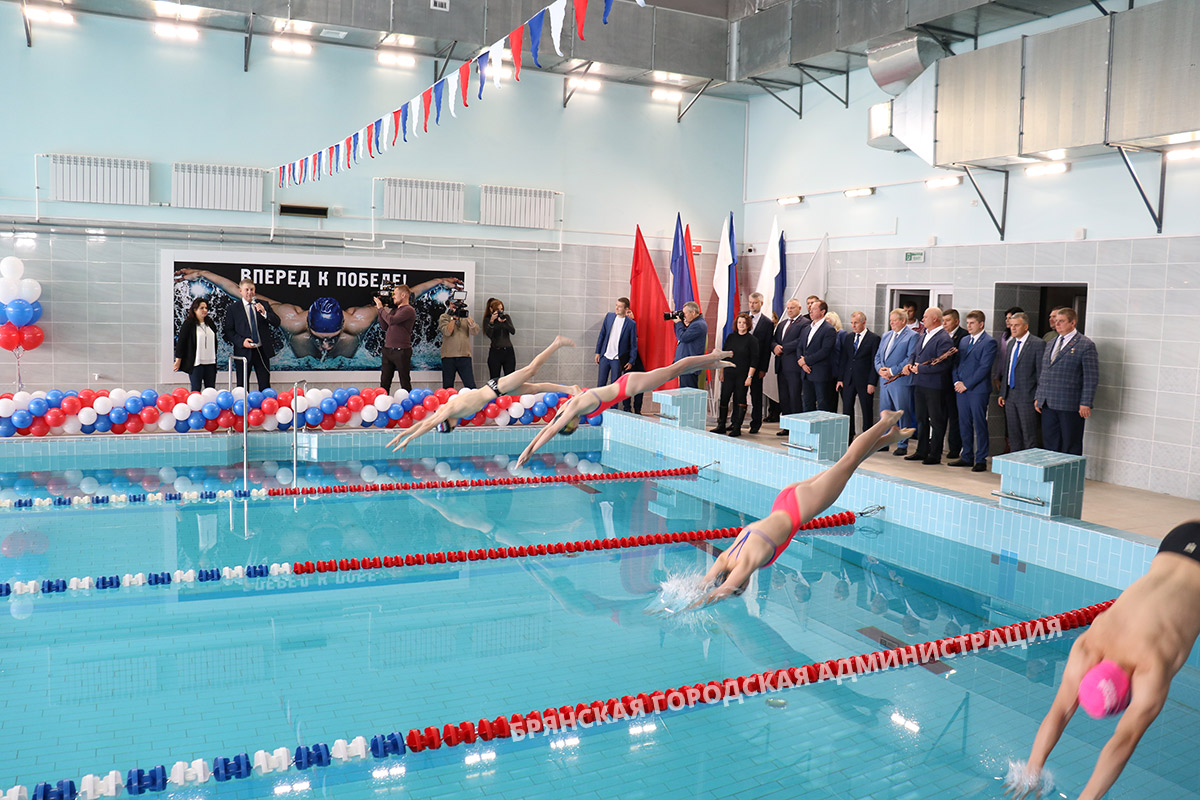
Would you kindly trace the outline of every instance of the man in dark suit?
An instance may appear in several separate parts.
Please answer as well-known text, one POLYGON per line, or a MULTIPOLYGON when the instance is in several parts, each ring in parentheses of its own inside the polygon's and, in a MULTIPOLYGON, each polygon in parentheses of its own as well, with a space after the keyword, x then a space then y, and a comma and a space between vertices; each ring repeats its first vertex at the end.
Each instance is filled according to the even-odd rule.
POLYGON ((828 309, 826 301, 818 300, 810 306, 811 324, 805 335, 801 336, 798 350, 800 367, 804 373, 802 390, 804 411, 834 411, 831 401, 834 397, 837 330, 824 319, 828 309))
MULTIPOLYGON (((951 460, 959 459, 962 447, 958 405, 954 386, 948 386, 945 400, 947 411, 947 457, 951 460)), ((954 347, 961 349, 961 342, 966 335, 966 330, 960 326, 960 314, 955 308, 943 312, 943 328, 950 336, 954 347)), ((956 356, 951 359, 951 374, 960 356, 956 356)))
POLYGON ((911 362, 904 369, 904 374, 913 375, 914 398, 918 430, 917 450, 904 458, 908 460, 920 460, 924 465, 940 464, 946 428, 947 415, 945 406, 946 388, 950 375, 951 361, 948 357, 936 364, 929 363, 945 355, 954 346, 951 338, 942 327, 942 312, 934 306, 925 311, 922 321, 927 333, 920 334, 911 362))
POLYGON ((749 433, 754 434, 758 432, 764 417, 763 400, 763 376, 770 365, 774 327, 771 317, 762 310, 764 299, 762 293, 754 292, 749 297, 749 304, 751 319, 751 334, 759 341, 760 362, 756 365, 750 388, 750 401, 753 408, 749 433))
MULTIPOLYGON (((260 392, 270 387, 270 359, 276 353, 268 325, 280 325, 280 318, 270 306, 256 299, 254 282, 244 278, 239 284, 240 300, 229 308, 223 323, 223 337, 233 348, 234 355, 248 359, 250 365, 254 370, 260 392)), ((244 386, 245 374, 241 362, 235 361, 234 367, 238 386, 244 386)))
POLYGON ((851 313, 851 334, 846 338, 841 367, 838 374, 837 390, 841 392, 843 412, 850 417, 849 438, 853 440, 856 433, 854 404, 857 400, 862 415, 863 431, 872 426, 874 397, 879 377, 875 368, 875 358, 881 341, 879 335, 867 330, 866 315, 861 310, 851 313))
POLYGON ((987 423, 987 408, 991 390, 991 370, 998 353, 998 346, 995 340, 985 332, 986 315, 978 309, 967 313, 966 325, 967 335, 962 338, 952 375, 959 421, 961 448, 959 459, 948 464, 954 467, 972 467, 973 471, 982 472, 987 470, 986 462, 989 452, 989 433, 987 423))
POLYGON ((1068 454, 1081 455, 1085 420, 1090 417, 1098 381, 1098 352, 1092 340, 1076 331, 1077 315, 1073 308, 1065 307, 1058 310, 1055 323, 1058 336, 1046 349, 1042 360, 1041 375, 1035 396, 1035 409, 1041 413, 1043 438, 1046 449, 1068 454))
POLYGON ((1016 452, 1038 446, 1039 430, 1038 415, 1035 409, 1035 398, 1043 365, 1044 341, 1030 334, 1028 314, 1024 312, 1014 312, 1009 321, 1010 336, 1003 358, 999 404, 1005 411, 1010 452, 1016 452))
MULTIPOLYGON (((630 303, 629 298, 621 297, 616 301, 615 311, 606 313, 596 344, 595 359, 599 367, 597 386, 603 386, 613 382, 632 367, 637 359, 637 336, 636 323, 628 314, 630 303)), ((628 397, 624 402, 624 410, 629 411, 631 405, 628 397)))
MULTIPOLYGON (((780 416, 796 413, 802 410, 802 371, 798 364, 798 348, 801 337, 807 333, 808 323, 800 318, 801 307, 799 301, 791 298, 786 304, 784 317, 776 327, 773 339, 776 371, 779 391, 780 416)), ((781 429, 776 435, 787 436, 789 432, 781 429)))
MULTIPOLYGON (((704 354, 707 340, 707 325, 701 314, 700 306, 695 301, 689 301, 682 307, 682 319, 675 322, 675 332, 677 344, 674 359, 677 362, 687 357, 704 354)), ((699 371, 679 376, 679 388, 698 388, 699 371)))

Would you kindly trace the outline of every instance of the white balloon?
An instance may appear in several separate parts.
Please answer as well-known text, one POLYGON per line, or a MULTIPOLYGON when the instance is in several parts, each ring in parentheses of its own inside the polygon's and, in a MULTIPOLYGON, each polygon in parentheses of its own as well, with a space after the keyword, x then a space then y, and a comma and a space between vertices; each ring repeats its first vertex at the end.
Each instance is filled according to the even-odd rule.
POLYGON ((297 395, 293 401, 293 410, 298 414, 302 413, 307 410, 310 404, 304 395, 297 395))
POLYGON ((278 429, 279 423, 277 417, 273 415, 265 415, 261 427, 263 430, 270 431, 274 431, 278 429))
POLYGON ((69 486, 78 486, 79 482, 83 479, 82 471, 77 469, 69 469, 64 471, 63 476, 64 480, 66 480, 69 486))
POLYGON ((277 461, 269 460, 262 462, 261 466, 266 476, 274 476, 278 471, 280 466, 277 461))
POLYGON ((450 475, 452 471, 448 464, 445 462, 438 462, 435 467, 435 474, 444 479, 450 475))
POLYGON ((333 390, 326 388, 320 390, 322 399, 328 399, 333 397, 333 390))
POLYGON ((347 424, 350 427, 360 427, 362 422, 362 417, 361 412, 351 412, 350 418, 347 424))
POLYGON ((113 409, 114 403, 110 397, 98 396, 93 401, 93 408, 97 414, 108 414, 113 409))
POLYGON ((365 422, 372 423, 376 420, 380 412, 374 405, 365 405, 361 412, 361 420, 365 422))
POLYGON ((525 409, 531 408, 536 401, 534 395, 530 394, 525 394, 520 396, 520 403, 525 409))
POLYGON ((400 388, 394 392, 393 397, 395 402, 400 403, 405 399, 409 397, 410 393, 406 389, 400 388))
POLYGON ((510 460, 509 456, 504 454, 499 454, 493 457, 493 462, 502 467, 506 467, 510 460))
POLYGON ((580 459, 577 466, 577 469, 580 474, 589 474, 592 468, 592 463, 586 459, 580 459))
POLYGON ((164 432, 174 430, 174 426, 176 419, 172 413, 168 414, 165 413, 160 415, 156 423, 159 429, 164 432))
POLYGON ((178 476, 177 471, 171 466, 159 468, 158 474, 160 482, 165 483, 173 483, 178 476))
POLYGON ((64 421, 62 428, 63 432, 67 434, 77 434, 81 432, 82 423, 74 416, 69 416, 64 421))
POLYGON ((26 278, 20 280, 18 288, 18 297, 32 303, 37 301, 41 295, 42 289, 40 284, 37 280, 26 278))
POLYGON ((0 399, 0 417, 11 417, 17 408, 15 402, 11 399, 3 398, 5 399, 0 399))
POLYGON ((181 492, 191 491, 193 487, 193 482, 186 476, 180 476, 172 483, 176 491, 181 492))
POLYGON ((512 403, 507 411, 508 414, 511 419, 519 419, 524 413, 527 407, 520 403, 512 403))
POLYGON ((392 398, 386 395, 380 395, 374 399, 373 406, 379 411, 385 411, 389 409, 393 403, 392 398))
POLYGON ((47 396, 47 392, 40 390, 32 393, 32 397, 37 398, 41 398, 43 399, 47 396))
POLYGON ((108 397, 114 405, 123 405, 125 401, 131 394, 120 388, 110 390, 108 397))
POLYGON ((52 435, 58 436, 63 434, 64 430, 62 426, 50 426, 49 433, 52 435))
POLYGON ((216 401, 218 394, 218 390, 212 387, 204 389, 200 394, 206 403, 216 401))
POLYGON ((91 476, 87 476, 81 480, 79 486, 80 490, 86 494, 94 494, 100 486, 97 479, 91 476))
POLYGON ((291 483, 293 475, 291 469, 288 467, 280 467, 275 476, 276 480, 281 484, 286 485, 291 483))
POLYGON ((174 419, 182 421, 188 419, 192 411, 186 403, 177 403, 172 409, 172 414, 174 419))
POLYGON ((19 391, 14 395, 13 400, 18 409, 28 409, 29 401, 33 398, 30 393, 23 391, 19 391))
POLYGON ((206 402, 203 396, 197 392, 193 392, 188 397, 186 403, 186 407, 193 411, 199 411, 202 409, 206 402))
POLYGON ((310 405, 318 405, 323 397, 320 389, 316 388, 310 388, 303 395, 310 405))
POLYGON ((562 458, 563 463, 572 468, 577 467, 580 461, 579 457, 576 453, 568 452, 562 458))
POLYGON ((370 465, 366 465, 360 471, 360 478, 366 483, 372 483, 376 481, 378 477, 378 472, 376 468, 370 465))
POLYGON ((235 400, 240 399, 245 399, 247 395, 246 388, 238 386, 234 388, 232 392, 234 396, 235 400))
POLYGON ((18 298, 20 289, 19 282, 13 279, 5 278, 0 280, 0 304, 6 304, 18 298))
POLYGON ((506 411, 501 411, 495 419, 496 424, 501 427, 509 425, 511 421, 510 413, 506 411))
POLYGON ((23 261, 15 256, 9 256, 0 260, 0 274, 6 279, 13 279, 18 280, 22 278, 24 269, 23 261))
POLYGON ((85 407, 78 412, 77 418, 82 425, 90 425, 95 423, 98 415, 98 413, 95 408, 85 407))
POLYGON ((286 407, 280 407, 275 414, 276 421, 280 424, 286 424, 292 421, 294 415, 292 410, 286 407))

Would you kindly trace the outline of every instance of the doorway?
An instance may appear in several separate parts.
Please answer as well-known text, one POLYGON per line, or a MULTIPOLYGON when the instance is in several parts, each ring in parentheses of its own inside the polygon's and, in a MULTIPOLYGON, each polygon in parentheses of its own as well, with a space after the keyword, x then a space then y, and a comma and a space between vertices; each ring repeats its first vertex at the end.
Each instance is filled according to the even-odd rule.
POLYGON ((996 336, 1003 334, 1005 316, 1008 309, 1019 308, 1029 315, 1031 331, 1040 338, 1052 338, 1055 333, 1049 322, 1049 313, 1054 308, 1069 307, 1075 310, 1077 317, 1077 329, 1082 333, 1086 332, 1087 284, 1033 284, 999 283, 995 285, 995 305, 992 328, 996 336))
POLYGON ((953 285, 921 285, 913 284, 911 285, 890 285, 887 292, 888 302, 883 318, 886 324, 887 313, 896 308, 903 308, 910 303, 915 306, 918 321, 926 308, 936 307, 944 311, 953 307, 953 285))

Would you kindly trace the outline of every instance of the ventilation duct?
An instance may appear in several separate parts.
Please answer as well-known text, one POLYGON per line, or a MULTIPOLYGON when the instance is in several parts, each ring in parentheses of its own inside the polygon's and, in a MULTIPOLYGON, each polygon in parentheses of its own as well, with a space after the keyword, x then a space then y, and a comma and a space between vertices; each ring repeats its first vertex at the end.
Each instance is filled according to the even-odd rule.
POLYGON ((935 126, 938 78, 938 64, 935 63, 919 76, 893 100, 874 105, 869 109, 868 124, 868 144, 873 147, 891 151, 911 151, 927 163, 933 166, 935 155, 935 126))
POLYGON ((873 79, 882 90, 894 96, 898 95, 945 52, 939 43, 927 34, 908 31, 901 31, 872 41, 867 50, 867 65, 873 79))

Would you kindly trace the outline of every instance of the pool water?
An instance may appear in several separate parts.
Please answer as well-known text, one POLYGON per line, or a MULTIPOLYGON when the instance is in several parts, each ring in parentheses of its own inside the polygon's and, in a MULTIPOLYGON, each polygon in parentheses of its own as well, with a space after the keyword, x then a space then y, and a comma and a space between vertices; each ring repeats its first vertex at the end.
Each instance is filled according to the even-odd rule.
MULTIPOLYGON (((706 569, 717 542, 311 576, 7 599, 10 614, 0 619, 0 746, 8 753, 0 788, 187 761, 455 723, 663 689, 877 650, 876 633, 913 643, 1091 604, 1115 595, 1112 590, 864 516, 851 535, 799 538, 772 568, 760 571, 744 593, 706 612, 656 617, 657 585, 668 576, 706 569)), ((1025 758, 1075 637, 1061 639, 806 687, 754 698, 515 742, 501 740, 177 790, 177 794, 362 798, 388 796, 768 797, 855 798, 999 797, 1008 758, 1025 758)), ((707 477, 87 509, 0 512, 2 530, 36 545, 4 560, 28 579, 510 546, 741 525, 774 491, 718 475, 707 477)), ((1199 797, 1189 732, 1195 729, 1196 674, 1186 667, 1160 720, 1150 730, 1110 797, 1199 797)), ((1113 725, 1079 717, 1050 758, 1066 797, 1080 789, 1113 725)), ((412 473, 417 462, 323 466, 305 480, 362 480, 363 467, 412 473)), ((678 466, 624 450, 620 468, 678 466)), ((560 456, 543 469, 574 469, 560 456)))

